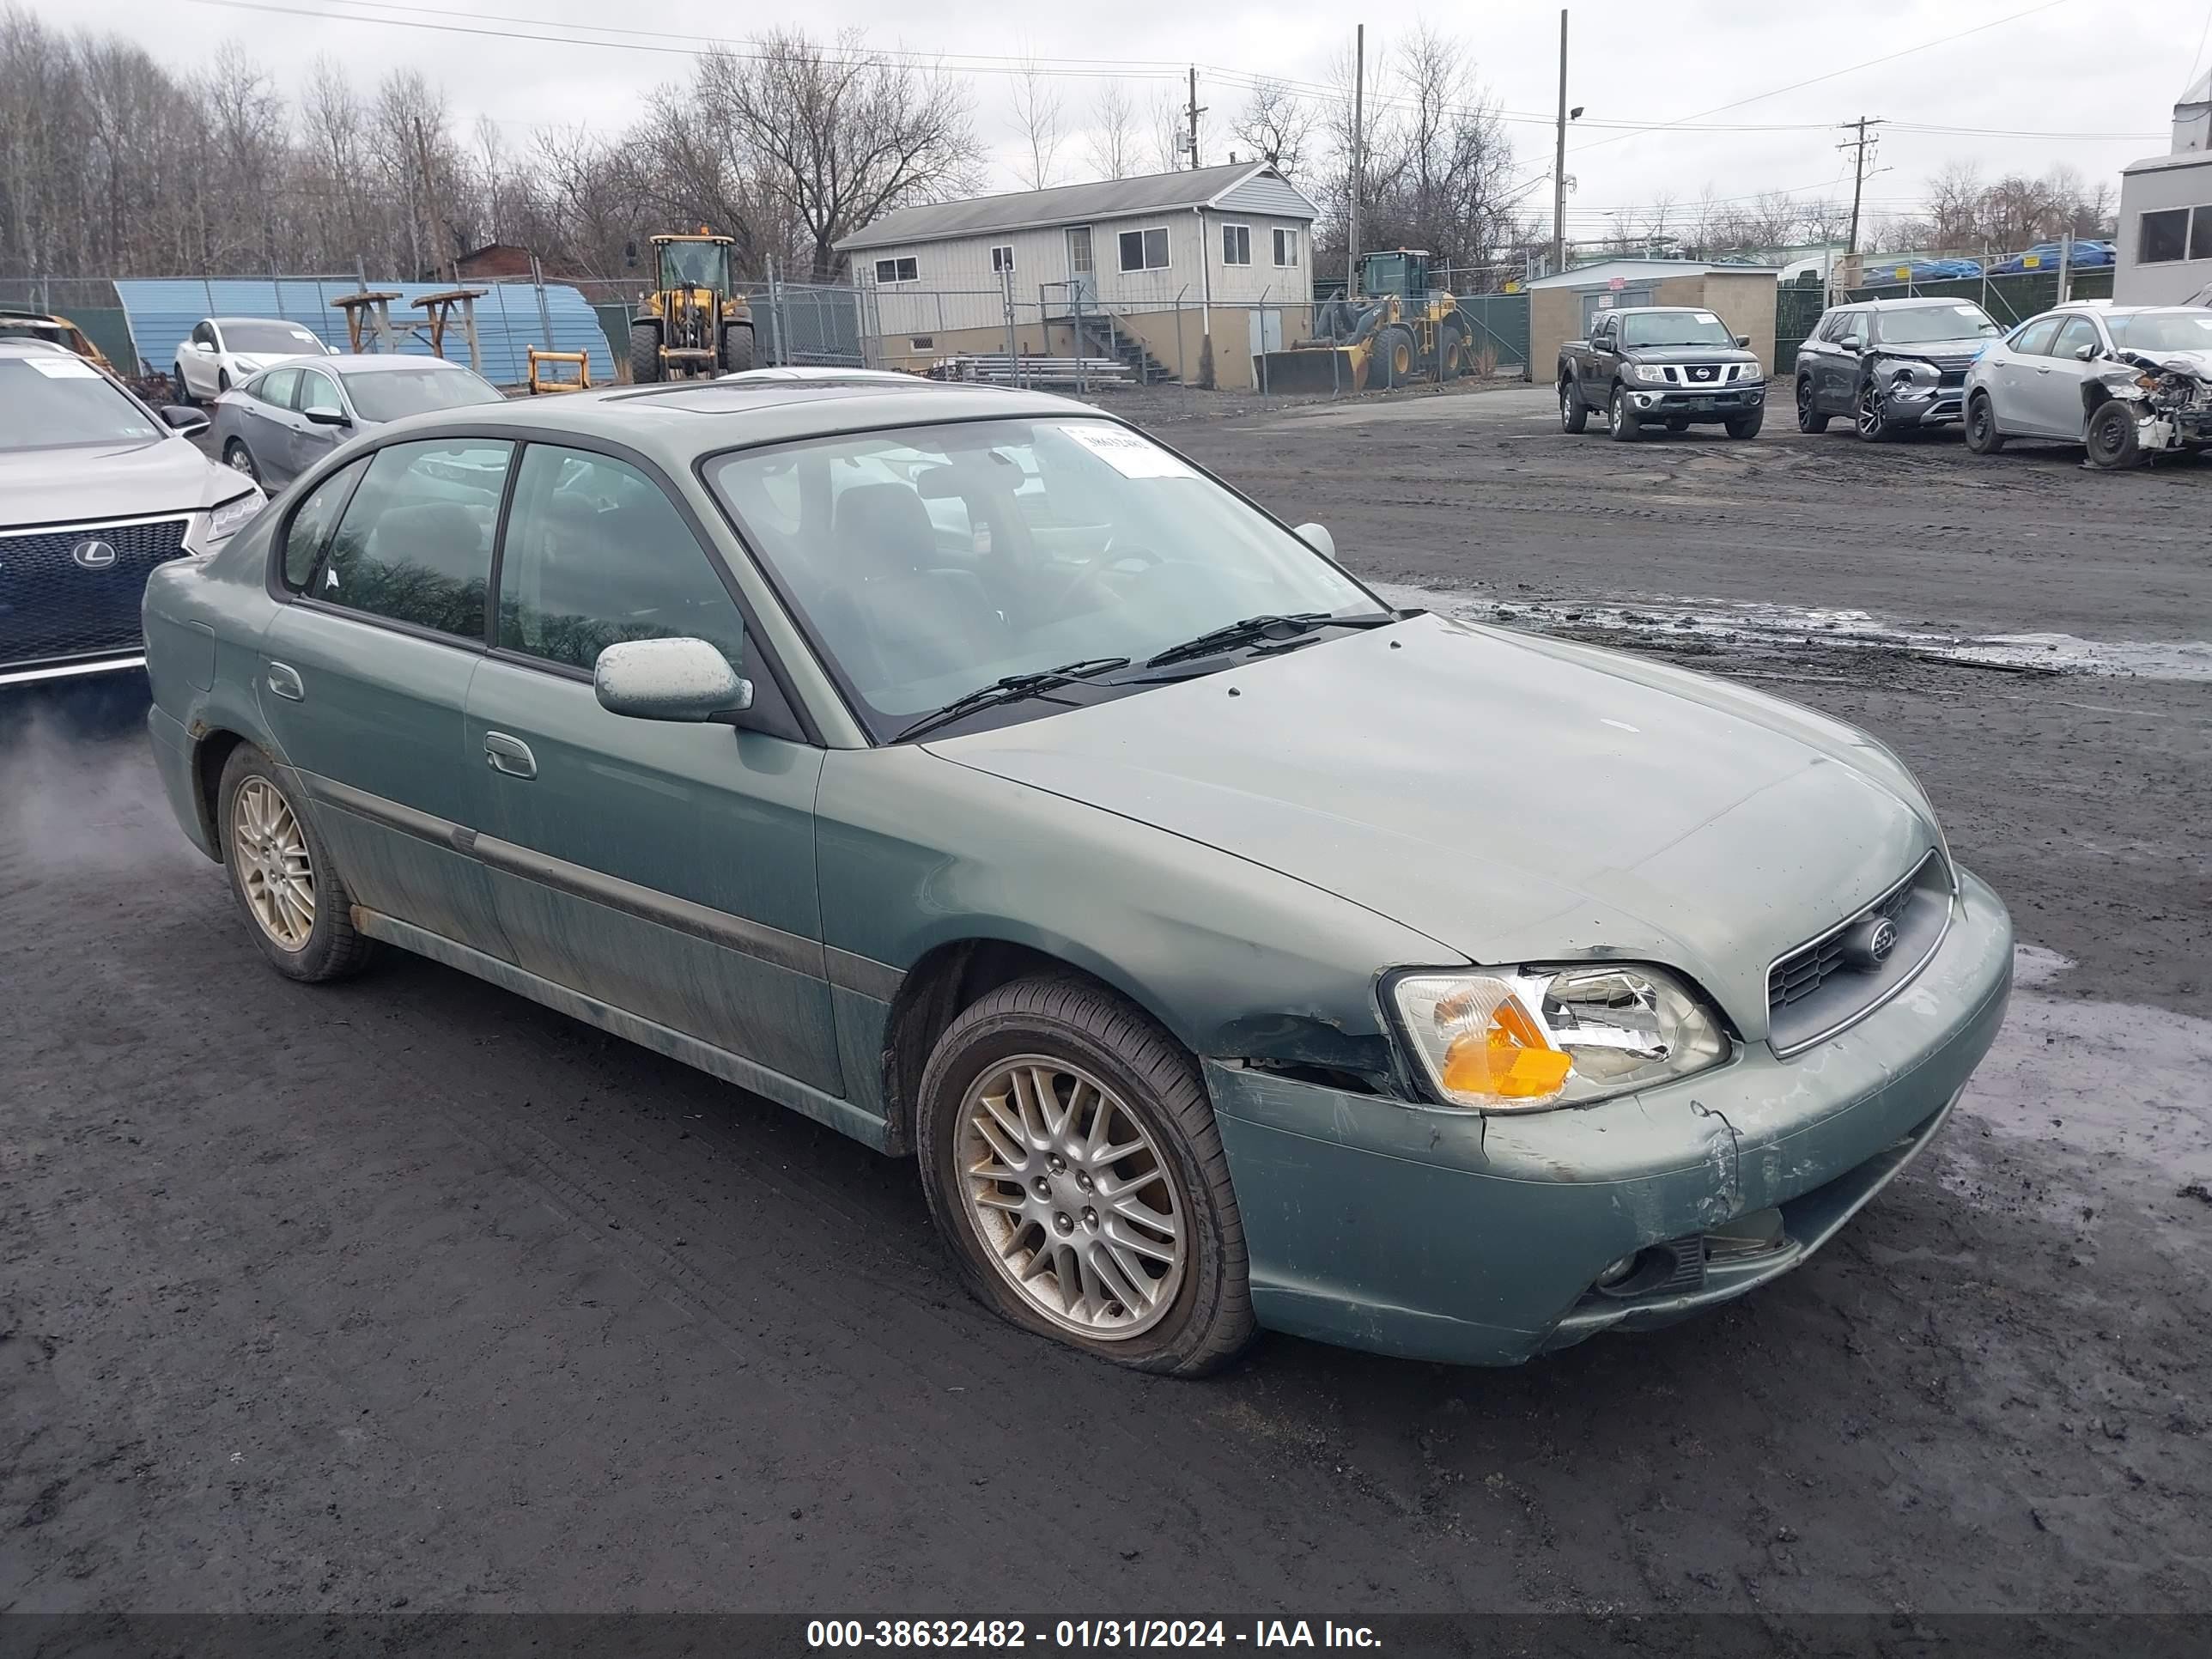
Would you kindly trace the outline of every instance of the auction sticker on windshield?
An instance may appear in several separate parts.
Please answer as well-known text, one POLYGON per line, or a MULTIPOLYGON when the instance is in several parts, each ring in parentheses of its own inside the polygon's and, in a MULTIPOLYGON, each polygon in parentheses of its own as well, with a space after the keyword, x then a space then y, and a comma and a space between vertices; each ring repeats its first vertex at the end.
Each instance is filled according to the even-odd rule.
POLYGON ((97 369, 86 360, 74 356, 49 358, 35 357, 26 359, 31 368, 48 378, 100 378, 97 369))
POLYGON ((1115 428, 1073 422, 1060 429, 1128 478, 1196 477, 1193 469, 1172 453, 1134 433, 1115 428))

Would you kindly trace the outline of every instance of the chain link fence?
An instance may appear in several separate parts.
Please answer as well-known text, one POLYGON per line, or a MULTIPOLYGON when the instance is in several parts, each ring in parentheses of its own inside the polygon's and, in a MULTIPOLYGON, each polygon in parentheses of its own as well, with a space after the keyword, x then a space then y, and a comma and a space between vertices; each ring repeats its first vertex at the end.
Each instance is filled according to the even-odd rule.
POLYGON ((2069 249, 2044 243, 2030 249, 1936 258, 1866 255, 1838 262, 1826 281, 1816 273, 1778 292, 1775 374, 1784 374, 1794 369, 1797 349, 1831 306, 1887 299, 1936 298, 1972 301, 2005 330, 2069 300, 2110 299, 2116 271, 2108 244, 2087 244, 2097 263, 2076 264, 2069 249))

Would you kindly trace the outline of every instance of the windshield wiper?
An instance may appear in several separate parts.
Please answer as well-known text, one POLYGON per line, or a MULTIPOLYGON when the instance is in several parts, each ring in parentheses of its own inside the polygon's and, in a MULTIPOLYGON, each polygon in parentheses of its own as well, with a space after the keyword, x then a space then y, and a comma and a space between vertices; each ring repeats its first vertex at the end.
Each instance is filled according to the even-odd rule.
POLYGON ((1005 677, 967 693, 916 720, 896 734, 893 741, 904 741, 980 708, 1032 696, 1129 665, 1131 659, 1124 656, 1078 660, 1051 669, 1005 677))
POLYGON ((1157 667, 1218 653, 1265 639, 1287 640, 1328 625, 1362 629, 1383 625, 1399 619, 1389 613, 1371 613, 1346 617, 1327 612, 1260 615, 1229 623, 1168 647, 1146 659, 1146 667, 1157 667))

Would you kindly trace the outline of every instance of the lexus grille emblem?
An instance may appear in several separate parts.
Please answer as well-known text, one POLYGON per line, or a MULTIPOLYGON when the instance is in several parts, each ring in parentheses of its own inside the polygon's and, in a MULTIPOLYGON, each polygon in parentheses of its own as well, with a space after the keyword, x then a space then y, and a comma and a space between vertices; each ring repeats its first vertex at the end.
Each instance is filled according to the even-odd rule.
POLYGON ((118 552, 112 544, 105 540, 88 539, 74 544, 70 553, 73 562, 82 568, 94 570, 109 568, 117 562, 118 552))
POLYGON ((1843 955, 1851 967, 1870 971, 1881 966, 1895 948, 1897 935, 1893 922, 1886 916, 1875 916, 1863 919, 1845 935, 1843 955))

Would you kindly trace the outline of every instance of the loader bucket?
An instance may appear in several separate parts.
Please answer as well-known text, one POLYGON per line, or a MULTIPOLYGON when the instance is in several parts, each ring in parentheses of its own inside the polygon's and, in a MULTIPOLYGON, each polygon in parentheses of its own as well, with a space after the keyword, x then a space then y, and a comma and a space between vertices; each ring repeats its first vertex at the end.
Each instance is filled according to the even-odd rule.
POLYGON ((1262 355, 1255 360, 1255 376, 1259 386, 1267 392, 1298 394, 1340 392, 1348 393, 1364 390, 1367 351, 1353 348, 1310 344, 1262 355))

